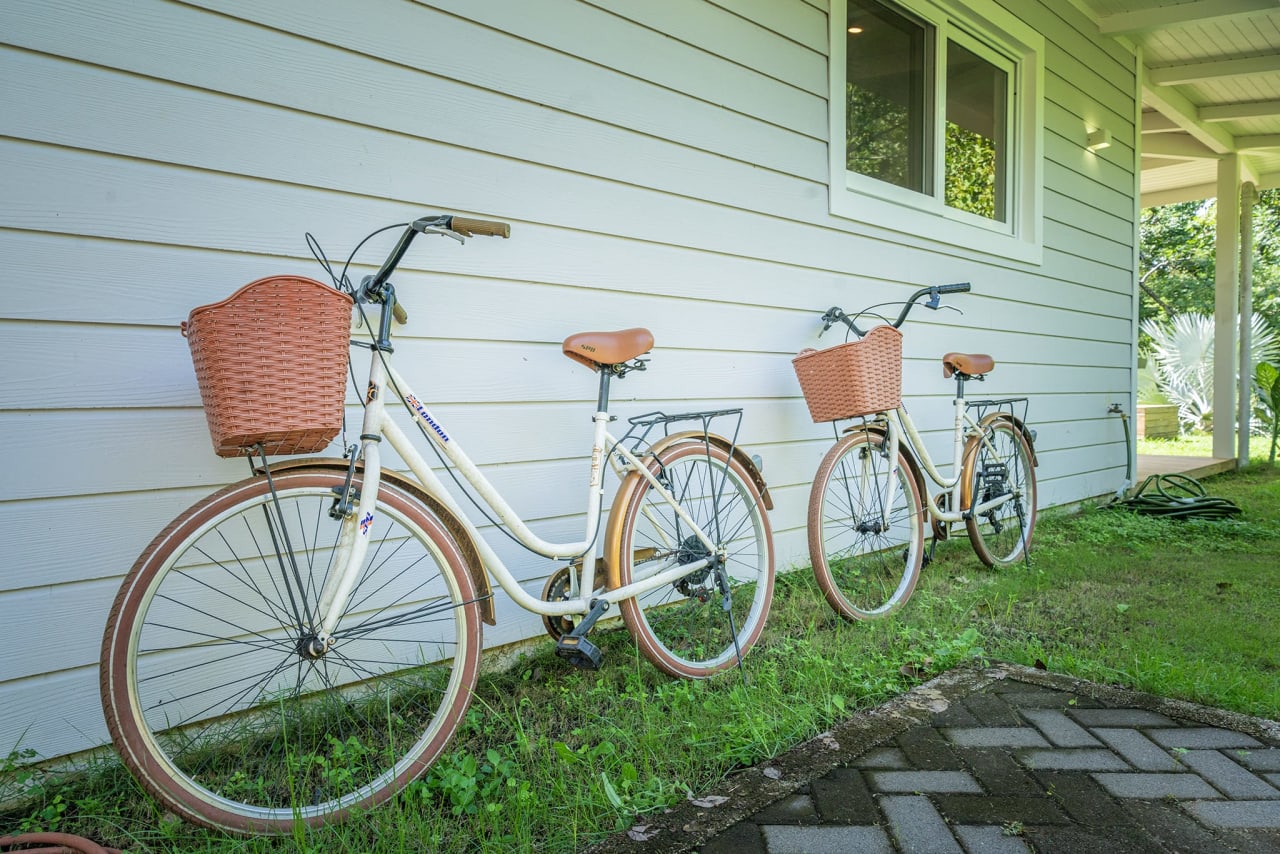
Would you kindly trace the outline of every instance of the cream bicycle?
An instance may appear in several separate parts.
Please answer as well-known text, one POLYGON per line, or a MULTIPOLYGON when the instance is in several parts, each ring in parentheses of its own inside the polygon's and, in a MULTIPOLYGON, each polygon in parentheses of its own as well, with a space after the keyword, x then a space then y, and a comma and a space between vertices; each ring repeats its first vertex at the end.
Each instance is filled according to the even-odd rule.
POLYGON ((1003 566, 1027 559, 1036 519, 1034 432, 1026 424, 1026 397, 979 400, 965 399, 965 382, 983 380, 996 364, 987 354, 948 353, 942 358, 943 374, 956 380, 952 437, 952 474, 945 477, 933 460, 901 398, 901 325, 919 299, 928 296, 927 308, 939 309, 942 295, 970 291, 968 282, 924 288, 912 295, 893 322, 863 331, 853 318, 836 306, 823 313, 823 332, 842 322, 859 338, 825 350, 802 352, 793 362, 814 422, 858 419, 840 432, 814 476, 808 510, 808 542, 813 571, 830 605, 848 620, 884 617, 906 604, 937 541, 949 538, 952 526, 963 523, 976 554, 987 566, 1003 566), (930 519, 932 538, 927 557, 924 549, 926 513, 930 519), (926 476, 942 491, 929 495, 926 476))
MULTIPOLYGON (((280 376, 231 382, 232 405, 254 421, 247 431, 219 425, 215 446, 225 457, 256 449, 259 460, 250 476, 182 512, 149 546, 125 578, 108 618, 101 659, 101 696, 110 732, 125 764, 152 794, 184 819, 238 833, 289 833, 297 825, 338 821, 354 810, 369 809, 424 772, 448 744, 468 705, 481 659, 481 622, 495 623, 490 574, 517 605, 543 615, 558 652, 577 665, 599 666, 601 653, 586 636, 595 623, 615 606, 645 657, 673 676, 704 678, 737 664, 759 638, 775 583, 773 545, 766 509, 772 504, 758 467, 736 442, 740 409, 630 418, 630 430, 616 439, 608 430, 610 382, 642 368, 654 339, 647 329, 571 334, 563 343, 564 354, 599 373, 582 538, 551 543, 532 532, 459 445, 458 436, 393 367, 392 318, 406 319, 389 278, 418 234, 508 236, 509 225, 448 215, 421 218, 408 226, 378 272, 352 288, 343 269, 339 287, 279 277, 252 284, 217 306, 253 313, 224 322, 229 336, 257 324, 257 342, 233 344, 224 361, 207 373, 225 375, 266 350, 266 374, 287 374, 268 395, 255 388, 280 376), (339 431, 322 422, 317 434, 290 425, 308 413, 295 384, 311 369, 302 360, 323 347, 336 365, 340 423, 353 304, 380 308, 363 346, 371 352, 360 439, 343 459, 299 458, 267 465, 266 455, 322 449, 339 431), (477 506, 528 550, 562 562, 539 598, 532 596, 479 533, 476 524, 390 414, 398 402, 439 455, 444 470, 472 486, 477 506), (621 479, 598 547, 606 462, 621 479), (383 468, 384 442, 408 465, 411 476, 383 468), (333 316, 323 342, 306 342, 308 331, 333 316), (714 422, 732 427, 729 439, 710 430, 714 422), (263 410, 278 407, 285 430, 263 410)), ((196 311, 189 330, 199 374, 217 322, 196 311)), ((220 416, 205 396, 211 430, 220 416)))

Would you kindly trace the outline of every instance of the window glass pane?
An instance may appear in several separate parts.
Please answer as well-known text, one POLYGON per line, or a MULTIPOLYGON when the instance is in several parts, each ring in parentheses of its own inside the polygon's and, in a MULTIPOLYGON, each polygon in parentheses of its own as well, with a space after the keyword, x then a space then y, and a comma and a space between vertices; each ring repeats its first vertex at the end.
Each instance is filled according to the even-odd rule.
POLYGON ((1007 95, 1008 73, 956 42, 950 40, 947 45, 946 80, 945 202, 949 206, 995 220, 1006 221, 1007 95))
POLYGON ((846 169, 919 192, 932 192, 931 164, 932 136, 931 47, 933 27, 871 0, 849 0, 847 12, 846 134, 847 152, 846 169))

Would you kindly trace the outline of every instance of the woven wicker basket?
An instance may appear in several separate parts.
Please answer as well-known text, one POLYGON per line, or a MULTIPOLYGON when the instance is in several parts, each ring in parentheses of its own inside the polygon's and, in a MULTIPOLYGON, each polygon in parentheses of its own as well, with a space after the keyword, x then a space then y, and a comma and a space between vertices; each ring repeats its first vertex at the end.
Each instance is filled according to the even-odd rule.
POLYGON ((864 338, 822 350, 805 350, 793 359, 793 365, 814 422, 830 421, 895 409, 901 402, 902 335, 895 327, 884 325, 872 328, 864 338))
POLYGON ((298 454, 320 452, 341 430, 347 373, 352 300, 348 295, 312 279, 291 276, 275 276, 252 281, 221 302, 195 308, 181 328, 189 343, 215 453, 225 457, 238 456, 260 442, 267 454, 298 454))

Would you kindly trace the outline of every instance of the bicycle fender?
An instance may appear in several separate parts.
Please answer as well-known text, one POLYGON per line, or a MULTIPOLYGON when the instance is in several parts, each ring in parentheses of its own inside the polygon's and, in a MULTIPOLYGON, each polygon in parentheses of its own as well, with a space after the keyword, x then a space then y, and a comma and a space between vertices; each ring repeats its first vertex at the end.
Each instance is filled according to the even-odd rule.
MULTIPOLYGON (((971 436, 965 445, 962 456, 961 470, 962 474, 961 495, 961 507, 972 508, 973 494, 973 479, 970 475, 979 446, 979 437, 971 436)), ((1038 460, 1031 435, 1022 420, 1006 412, 994 412, 981 419, 978 423, 979 427, 984 427, 996 421, 1003 420, 1009 422, 1026 443, 1029 451, 1032 467, 1038 467, 1038 460)))
MULTIPOLYGON (((631 471, 623 479, 615 498, 605 527, 602 560, 606 587, 611 590, 620 587, 620 569, 610 557, 620 552, 624 510, 630 500, 630 494, 643 479, 637 471, 631 471)), ((766 510, 773 510, 773 504, 761 472, 745 452, 726 439, 715 434, 705 434, 710 442, 733 456, 748 472, 766 510)), ((692 439, 700 441, 705 437, 702 431, 685 431, 666 436, 651 445, 644 456, 658 453, 680 442, 692 439)))
MULTIPOLYGON (((773 510, 773 502, 766 483, 761 472, 750 457, 740 445, 736 445, 725 438, 709 432, 705 437, 711 443, 732 454, 750 475, 753 483, 756 487, 767 510, 773 510)), ((657 453, 678 442, 693 439, 700 441, 704 438, 704 432, 695 430, 674 433, 660 439, 648 448, 648 453, 657 453)))
MULTIPOLYGON (((929 493, 924 473, 915 457, 904 441, 900 445, 901 456, 907 461, 910 471, 915 482, 923 504, 927 505, 929 493)), ((877 434, 884 440, 887 436, 887 424, 882 420, 860 424, 856 424, 842 431, 842 437, 856 432, 877 434)))
POLYGON ((1038 467, 1038 460, 1036 452, 1034 439, 1031 432, 1022 419, 1008 412, 994 412, 979 420, 979 426, 985 426, 995 420, 1002 419, 1011 423, 1020 434, 1026 443, 1030 454, 1033 467, 1038 467))
MULTIPOLYGON (((489 578, 478 550, 471 536, 449 509, 410 479, 391 470, 383 469, 381 478, 392 483, 418 500, 435 516, 454 539, 465 561, 479 601, 482 619, 488 625, 496 625, 495 607, 489 578)), ((349 460, 338 458, 315 458, 301 457, 270 464, 272 472, 308 468, 316 468, 346 472, 349 466, 349 460)), ((263 474, 262 466, 257 466, 254 471, 259 475, 263 474)), ((357 466, 357 470, 364 469, 361 461, 357 466)))

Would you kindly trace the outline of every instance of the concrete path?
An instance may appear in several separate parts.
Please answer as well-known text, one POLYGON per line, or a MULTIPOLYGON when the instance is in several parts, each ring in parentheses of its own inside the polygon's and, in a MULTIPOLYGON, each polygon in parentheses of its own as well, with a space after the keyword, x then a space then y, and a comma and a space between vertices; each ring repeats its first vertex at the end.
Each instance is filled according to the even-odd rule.
POLYGON ((1280 724, 1003 664, 983 671, 958 670, 921 686, 889 704, 855 718, 763 766, 736 773, 720 787, 596 846, 601 851, 700 851, 706 854, 820 854, 836 852, 983 854, 1147 852, 1280 852, 1280 724))

